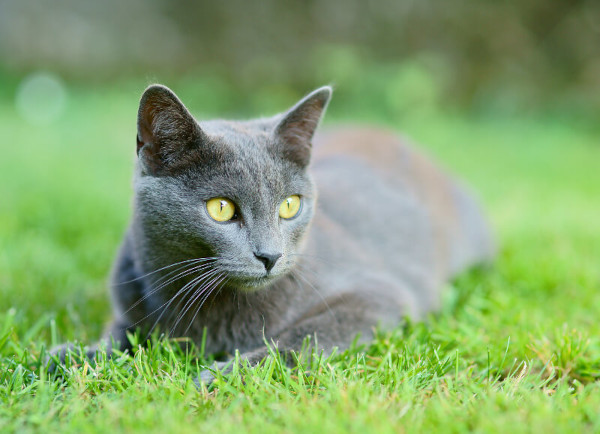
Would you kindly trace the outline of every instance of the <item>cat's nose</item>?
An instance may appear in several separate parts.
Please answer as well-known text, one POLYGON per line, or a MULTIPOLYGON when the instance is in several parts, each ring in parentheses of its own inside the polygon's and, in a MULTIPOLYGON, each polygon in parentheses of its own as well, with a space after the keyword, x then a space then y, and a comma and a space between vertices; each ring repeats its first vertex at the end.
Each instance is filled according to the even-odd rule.
POLYGON ((279 252, 272 252, 259 251, 253 253, 264 265, 268 273, 272 269, 277 261, 283 254, 279 252))

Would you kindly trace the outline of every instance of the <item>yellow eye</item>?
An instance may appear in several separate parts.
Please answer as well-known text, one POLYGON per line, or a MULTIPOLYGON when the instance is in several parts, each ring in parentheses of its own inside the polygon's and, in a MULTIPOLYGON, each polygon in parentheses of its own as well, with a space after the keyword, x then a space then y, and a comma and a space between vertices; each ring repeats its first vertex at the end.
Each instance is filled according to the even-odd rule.
POLYGON ((213 198, 206 201, 206 206, 209 216, 215 220, 220 222, 224 222, 230 220, 234 217, 235 213, 235 207, 234 203, 230 200, 225 198, 213 198))
POLYGON ((297 195, 292 195, 287 198, 282 202, 280 206, 279 213, 280 217, 285 219, 289 219, 297 215, 300 209, 301 201, 300 197, 297 195))

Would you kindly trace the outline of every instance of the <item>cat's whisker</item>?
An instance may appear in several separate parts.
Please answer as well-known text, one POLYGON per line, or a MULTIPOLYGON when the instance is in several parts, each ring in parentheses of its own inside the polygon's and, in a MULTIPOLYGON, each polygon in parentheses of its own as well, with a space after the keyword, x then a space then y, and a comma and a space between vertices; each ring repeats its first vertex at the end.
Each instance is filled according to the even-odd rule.
MULTIPOLYGON (((212 264, 203 264, 189 268, 185 268, 189 266, 187 265, 182 266, 173 272, 180 271, 176 275, 170 278, 166 281, 162 283, 157 287, 153 288, 129 307, 125 313, 130 311, 145 300, 150 297, 154 294, 175 281, 189 275, 202 270, 209 267, 212 264)), ((173 273, 172 271, 169 275, 173 273)), ((160 278, 157 282, 161 280, 160 278)))
MULTIPOLYGON (((229 280, 229 276, 224 275, 224 277, 218 282, 214 285, 216 287, 211 289, 205 294, 200 303, 198 310, 199 313, 199 311, 212 293, 215 289, 217 287, 221 284, 224 283, 229 280)), ((218 292, 220 292, 221 288, 220 287, 218 292)), ((194 316, 194 320, 197 314, 194 316)))
MULTIPOLYGON (((153 283, 150 285, 155 285, 160 282, 172 275, 183 268, 189 267, 191 265, 189 264, 185 264, 181 267, 179 267, 175 270, 168 273, 164 276, 160 278, 155 282, 151 282, 153 283)), ((207 260, 209 261, 195 261, 191 264, 192 268, 201 267, 210 265, 210 261, 215 261, 213 260, 207 260), (195 265, 199 263, 199 262, 203 263, 199 265, 195 265)))
POLYGON ((151 296, 166 286, 181 278, 182 278, 189 274, 198 270, 201 266, 195 266, 190 269, 187 264, 179 267, 175 270, 162 277, 152 284, 151 285, 155 284, 159 282, 164 281, 158 286, 153 288, 151 286, 150 290, 146 290, 144 296, 135 301, 125 312, 126 313, 130 311, 151 296), (173 277, 173 273, 176 273, 173 277))
MULTIPOLYGON (((214 269, 210 269, 210 270, 194 278, 187 283, 173 296, 167 301, 161 307, 165 306, 160 314, 154 323, 151 330, 153 330, 160 321, 164 314, 168 311, 172 304, 177 298, 181 296, 181 299, 179 305, 184 298, 185 294, 193 290, 194 286, 206 279, 210 278, 218 272, 214 269)), ((171 311, 170 317, 173 313, 171 311)))
POLYGON ((131 325, 134 327, 138 325, 160 310, 163 309, 162 313, 152 326, 148 335, 149 336, 152 332, 158 323, 165 311, 173 301, 176 298, 184 291, 189 287, 190 283, 199 278, 213 271, 212 268, 198 277, 194 278, 191 282, 189 282, 183 287, 172 297, 171 297, 161 305, 133 324, 131 325))
POLYGON ((152 294, 159 290, 181 278, 205 269, 210 267, 213 264, 202 264, 185 270, 170 279, 151 291, 152 294))
POLYGON ((211 264, 202 264, 187 269, 169 279, 168 281, 162 283, 157 287, 152 290, 153 291, 161 289, 166 286, 181 278, 202 270, 209 268, 213 265, 211 264))
POLYGON ((213 272, 204 276, 203 279, 198 280, 194 282, 194 284, 187 292, 193 291, 193 293, 187 300, 184 306, 181 310, 178 309, 180 304, 183 302, 184 298, 183 296, 180 301, 173 311, 174 312, 178 312, 175 323, 171 328, 170 334, 173 334, 177 326, 188 310, 193 304, 196 297, 199 292, 202 293, 206 288, 212 284, 212 282, 220 276, 219 270, 213 270, 213 272), (199 288, 198 285, 202 285, 199 288))
POLYGON ((134 282, 169 268, 182 264, 193 262, 198 262, 219 259, 216 257, 207 257, 203 258, 195 258, 181 261, 171 264, 165 266, 145 274, 129 280, 120 282, 113 284, 113 286, 119 286, 134 282))
POLYGON ((325 258, 321 256, 312 254, 296 253, 292 253, 287 255, 290 257, 297 257, 304 258, 315 259, 329 266, 334 267, 340 267, 341 265, 340 263, 336 263, 330 260, 332 259, 328 258, 325 258))
POLYGON ((295 269, 297 270, 292 270, 291 274, 293 277, 297 277, 303 280, 307 285, 313 289, 316 294, 320 297, 328 311, 332 316, 335 320, 335 315, 333 311, 329 305, 326 300, 317 288, 306 278, 301 274, 299 269, 295 269))
POLYGON ((176 305, 171 308, 168 317, 164 320, 165 324, 170 324, 172 319, 174 315, 178 316, 180 309, 181 304, 185 301, 186 305, 189 300, 188 296, 186 301, 186 295, 190 292, 194 293, 196 285, 201 285, 203 281, 205 281, 215 274, 213 269, 203 274, 192 279, 182 290, 185 289, 185 292, 180 291, 172 298, 173 303, 178 296, 179 300, 176 305))
POLYGON ((222 278, 223 274, 218 272, 213 275, 210 281, 206 282, 201 288, 197 288, 192 296, 188 301, 179 315, 178 314, 177 320, 173 326, 171 332, 172 334, 180 322, 185 316, 190 309, 194 304, 198 298, 202 296, 205 292, 209 293, 213 290, 211 288, 214 282, 222 278))
POLYGON ((296 269, 298 269, 304 272, 308 272, 312 273, 313 276, 318 277, 319 277, 320 273, 316 270, 313 269, 309 267, 305 264, 301 262, 296 262, 295 265, 296 269))
POLYGON ((225 275, 223 275, 220 280, 213 285, 213 286, 202 299, 195 313, 183 334, 186 335, 206 301, 212 292, 217 288, 219 288, 217 295, 219 294, 222 287, 218 286, 226 282, 229 278, 225 275))

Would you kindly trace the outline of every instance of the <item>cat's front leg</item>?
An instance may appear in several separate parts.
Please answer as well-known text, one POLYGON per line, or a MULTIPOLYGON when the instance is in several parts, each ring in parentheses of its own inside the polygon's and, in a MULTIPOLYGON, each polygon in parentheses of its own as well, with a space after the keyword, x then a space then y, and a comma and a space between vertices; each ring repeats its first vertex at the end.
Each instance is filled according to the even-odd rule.
POLYGON ((83 348, 73 343, 67 343, 59 345, 51 349, 47 360, 49 372, 53 372, 57 367, 57 365, 64 365, 68 354, 76 360, 82 362, 86 359, 90 361, 94 360, 98 351, 102 350, 106 352, 107 357, 111 357, 114 350, 124 351, 132 348, 127 336, 127 331, 132 328, 119 321, 114 321, 110 323, 102 337, 97 343, 83 348))
MULTIPOLYGON (((305 355, 302 350, 308 353, 315 349, 327 356, 335 349, 343 350, 350 346, 356 337, 360 335, 360 342, 368 342, 372 339, 374 330, 378 326, 388 328, 399 324, 403 316, 407 314, 412 310, 409 306, 398 303, 396 297, 390 297, 377 293, 347 293, 326 299, 272 339, 272 343, 284 357, 289 366, 295 363, 295 358, 291 356, 292 351, 301 356, 305 355), (303 347, 308 336, 311 344, 307 347, 303 347)), ((215 379, 213 371, 217 370, 224 374, 228 374, 232 371, 235 359, 222 362, 217 362, 208 369, 201 372, 198 380, 209 385, 215 379)), ((240 360, 248 362, 251 366, 256 365, 269 354, 269 349, 265 346, 240 355, 240 360)))

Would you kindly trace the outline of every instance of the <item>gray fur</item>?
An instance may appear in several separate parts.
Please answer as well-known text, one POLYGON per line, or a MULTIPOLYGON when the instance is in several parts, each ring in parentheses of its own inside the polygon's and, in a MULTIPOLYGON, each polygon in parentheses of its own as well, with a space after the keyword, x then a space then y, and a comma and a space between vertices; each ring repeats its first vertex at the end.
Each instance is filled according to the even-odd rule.
MULTIPOLYGON (((281 351, 299 350, 306 336, 315 336, 324 351, 347 347, 357 334, 369 341, 375 326, 394 327, 406 316, 417 319, 438 307, 442 282, 468 266, 492 258, 491 240, 487 226, 472 198, 445 174, 394 137, 381 131, 346 128, 312 137, 331 96, 328 86, 314 91, 286 113, 271 118, 240 122, 226 121, 196 122, 175 95, 164 86, 150 86, 142 97, 138 119, 138 160, 134 178, 135 192, 133 217, 111 274, 114 321, 106 334, 127 349, 126 331, 141 327, 146 333, 157 325, 172 336, 187 336, 198 344, 207 330, 206 350, 210 353, 239 353, 253 364, 266 356, 265 342, 275 342, 281 351), (238 204, 240 219, 224 223, 215 222, 206 213, 205 201, 214 197, 226 197, 238 204), (292 194, 300 194, 304 203, 298 216, 287 221, 278 217, 279 203, 292 194), (269 274, 255 253, 260 251, 283 254, 269 274), (170 265, 195 258, 217 258, 200 263, 182 262, 187 268, 170 265), (189 271, 194 264, 203 269, 176 278, 178 272, 189 271)), ((211 381, 208 372, 201 379, 211 381)))

